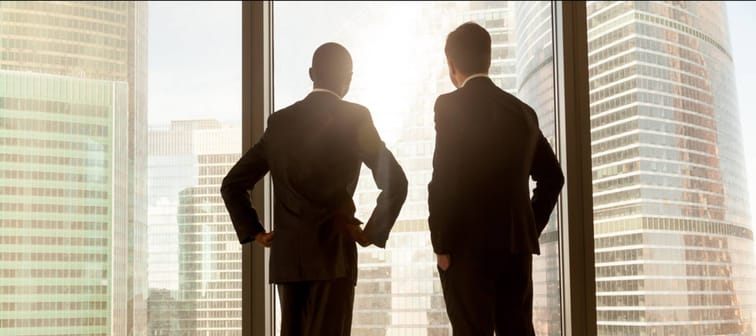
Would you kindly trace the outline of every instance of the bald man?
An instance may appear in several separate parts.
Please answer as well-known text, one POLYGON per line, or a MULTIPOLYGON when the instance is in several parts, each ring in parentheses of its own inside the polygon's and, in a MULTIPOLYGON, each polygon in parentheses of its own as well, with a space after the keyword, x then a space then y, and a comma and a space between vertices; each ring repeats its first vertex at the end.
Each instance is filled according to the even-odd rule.
POLYGON ((375 128, 367 108, 343 100, 350 87, 352 72, 352 58, 342 45, 327 42, 315 51, 309 73, 315 87, 304 99, 271 115, 264 136, 237 163, 223 180, 221 192, 240 242, 244 244, 254 241, 271 249, 269 265, 270 282, 276 284, 279 292, 282 316, 281 336, 333 336, 350 335, 355 284, 357 280, 357 259, 356 242, 365 247, 372 244, 383 248, 407 194, 407 178, 391 152, 387 150, 375 128), (352 199, 363 163, 372 170, 376 184, 381 191, 375 209, 362 230, 360 221, 354 217, 355 209, 352 199), (248 193, 267 172, 271 173, 274 189, 274 232, 266 232, 250 202, 248 193))

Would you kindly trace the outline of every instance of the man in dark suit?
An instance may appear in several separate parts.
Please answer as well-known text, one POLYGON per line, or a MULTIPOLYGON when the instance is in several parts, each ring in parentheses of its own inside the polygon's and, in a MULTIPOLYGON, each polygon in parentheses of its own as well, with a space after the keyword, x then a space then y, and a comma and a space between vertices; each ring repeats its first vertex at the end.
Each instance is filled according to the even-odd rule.
POLYGON ((435 104, 436 144, 433 162, 433 175, 429 187, 429 223, 433 248, 436 254, 447 310, 455 335, 502 335, 525 336, 534 335, 532 320, 532 254, 539 254, 538 238, 548 221, 564 181, 560 166, 549 144, 540 131, 536 113, 527 105, 512 95, 498 88, 487 76, 491 58, 491 39, 487 31, 476 23, 465 23, 448 35, 445 50, 451 79, 458 90, 439 96, 435 104), (529 188, 529 176, 537 183, 531 199, 529 188))
POLYGON ((357 278, 357 254, 355 241, 364 246, 372 244, 383 248, 407 194, 407 180, 400 166, 381 140, 373 124, 369 111, 363 106, 341 100, 349 89, 352 73, 352 60, 347 50, 337 43, 326 43, 315 51, 310 72, 314 90, 302 100, 271 115, 264 135, 233 167, 223 181, 221 192, 241 244, 255 241, 270 249, 270 282, 277 284, 281 303, 282 320, 281 335, 306 336, 337 336, 350 335, 354 289, 357 278), (363 231, 360 227, 361 222, 354 217, 355 209, 352 199, 363 162, 371 169, 377 186, 382 190, 377 200, 377 204, 363 231), (247 194, 269 170, 272 177, 274 189, 274 232, 266 233, 247 194))

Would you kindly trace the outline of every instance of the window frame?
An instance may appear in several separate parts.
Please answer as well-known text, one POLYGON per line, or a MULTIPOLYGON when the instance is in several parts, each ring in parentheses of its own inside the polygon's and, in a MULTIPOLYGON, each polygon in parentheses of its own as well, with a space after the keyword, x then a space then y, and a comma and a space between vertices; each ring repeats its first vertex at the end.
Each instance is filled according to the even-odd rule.
MULTIPOLYGON (((552 1, 552 30, 554 62, 554 82, 556 105, 556 150, 567 179, 558 204, 561 303, 562 331, 564 335, 593 336, 597 335, 595 284, 590 129, 586 1, 552 1)), ((242 1, 242 148, 244 153, 262 136, 273 105, 273 1, 242 1)), ((266 265, 269 252, 255 244, 245 244, 242 255, 242 336, 263 335, 272 336, 275 329, 274 287, 268 284, 269 275, 266 265)), ((269 176, 259 183, 252 196, 252 202, 256 206, 265 227, 271 229, 272 201, 272 184, 269 176)))

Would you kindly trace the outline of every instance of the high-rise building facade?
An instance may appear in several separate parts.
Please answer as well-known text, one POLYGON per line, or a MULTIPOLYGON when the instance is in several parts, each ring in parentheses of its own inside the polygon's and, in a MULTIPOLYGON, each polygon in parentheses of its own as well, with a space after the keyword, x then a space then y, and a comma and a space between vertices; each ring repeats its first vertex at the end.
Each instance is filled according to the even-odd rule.
POLYGON ((149 134, 149 255, 150 303, 149 335, 239 335, 241 331, 241 248, 219 193, 222 178, 241 156, 241 128, 226 126, 215 120, 172 121, 170 127, 151 127, 149 134))
POLYGON ((146 64, 146 2, 44 2, 2 1, 0 5, 0 213, 0 260, 0 328, 4 334, 65 335, 146 335, 146 242, 145 200, 146 64))
MULTIPOLYGON (((182 317, 181 326, 187 336, 204 336, 208 335, 231 336, 240 335, 242 322, 241 307, 241 248, 224 204, 218 192, 222 181, 226 174, 241 156, 240 151, 223 153, 202 154, 198 156, 200 174, 198 185, 182 190, 178 214, 180 259, 179 266, 180 297, 188 314, 182 317)), ((223 146, 224 149, 239 149, 240 142, 235 146, 223 146)), ((240 132, 235 138, 240 140, 240 132)))
POLYGON ((179 322, 181 317, 186 315, 186 305, 179 300, 179 277, 178 220, 179 194, 182 190, 198 184, 198 163, 192 147, 193 132, 195 128, 207 128, 219 127, 219 122, 211 121, 196 121, 174 122, 168 127, 150 127, 148 133, 148 177, 147 181, 148 195, 148 284, 149 288, 148 307, 148 332, 150 336, 167 336, 180 335, 182 330, 179 322))
POLYGON ((588 7, 588 29, 589 49, 597 308, 599 335, 753 335, 756 281, 753 257, 753 233, 748 212, 743 150, 725 5, 721 2, 589 2, 588 7))

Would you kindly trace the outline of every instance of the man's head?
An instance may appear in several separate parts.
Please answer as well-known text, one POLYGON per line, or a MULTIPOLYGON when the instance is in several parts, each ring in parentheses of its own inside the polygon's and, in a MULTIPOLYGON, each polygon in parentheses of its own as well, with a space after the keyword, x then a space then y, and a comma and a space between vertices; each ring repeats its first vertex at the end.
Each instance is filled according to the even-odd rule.
POLYGON ((489 69, 491 61, 491 39, 490 35, 484 28, 477 24, 472 22, 468 22, 459 26, 447 36, 445 51, 449 68, 450 77, 455 86, 460 87, 463 81, 470 75, 478 73, 487 73, 489 69))
POLYGON ((318 47, 314 53, 312 61, 312 65, 309 71, 310 77, 313 81, 315 88, 321 88, 330 90, 336 93, 342 97, 348 92, 351 81, 352 73, 352 60, 348 51, 340 44, 329 42, 318 47))

